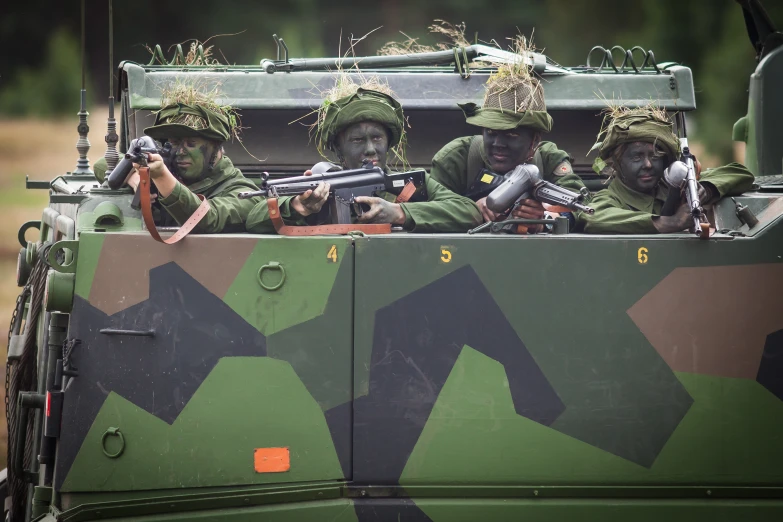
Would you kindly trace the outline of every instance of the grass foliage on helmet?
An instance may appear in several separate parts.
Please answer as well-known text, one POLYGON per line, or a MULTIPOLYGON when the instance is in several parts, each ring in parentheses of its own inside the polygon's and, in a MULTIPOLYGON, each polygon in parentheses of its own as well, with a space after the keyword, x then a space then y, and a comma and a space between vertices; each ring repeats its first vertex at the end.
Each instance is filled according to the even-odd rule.
POLYGON ((607 102, 608 106, 603 112, 602 126, 595 143, 587 154, 597 150, 599 155, 594 162, 593 169, 597 173, 611 176, 613 157, 618 146, 628 143, 637 142, 645 142, 652 143, 662 148, 671 161, 676 159, 680 154, 679 138, 672 132, 673 124, 666 111, 653 101, 644 106, 631 108, 616 102, 607 102))
POLYGON ((365 77, 355 68, 356 74, 349 74, 340 70, 336 75, 334 87, 320 93, 324 100, 316 111, 316 121, 311 128, 315 135, 316 147, 321 156, 328 160, 327 151, 335 152, 336 139, 342 131, 351 125, 365 121, 373 121, 381 124, 389 131, 389 165, 399 165, 407 169, 407 162, 405 158, 406 133, 405 128, 407 124, 402 107, 391 88, 377 77, 365 77), (358 78, 359 82, 355 81, 354 76, 358 78))
POLYGON ((550 132, 552 128, 552 120, 546 109, 543 87, 532 71, 530 55, 534 49, 531 42, 525 36, 519 35, 512 39, 511 51, 515 57, 512 61, 493 62, 497 69, 488 79, 482 108, 473 103, 460 104, 469 124, 496 130, 510 130, 520 127, 530 128, 538 132, 550 132))
POLYGON ((157 111, 154 125, 144 130, 145 134, 157 139, 164 139, 174 137, 198 137, 223 142, 239 137, 241 126, 238 113, 231 105, 223 103, 219 86, 208 87, 203 85, 178 81, 162 90, 161 109, 157 111))

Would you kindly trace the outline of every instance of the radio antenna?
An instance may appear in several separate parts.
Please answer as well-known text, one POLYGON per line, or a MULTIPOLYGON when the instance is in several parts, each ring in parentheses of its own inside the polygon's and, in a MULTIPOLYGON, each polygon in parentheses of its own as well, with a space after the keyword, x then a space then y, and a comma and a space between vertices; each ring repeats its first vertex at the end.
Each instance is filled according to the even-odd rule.
POLYGON ((113 79, 114 75, 113 62, 113 11, 112 0, 108 0, 109 14, 109 64, 110 68, 109 83, 109 87, 107 131, 105 138, 107 146, 104 156, 107 164, 107 173, 112 172, 119 160, 119 155, 116 148, 119 138, 116 129, 116 121, 114 115, 115 102, 114 95, 113 79))
POLYGON ((77 162, 77 166, 73 174, 93 174, 87 157, 87 153, 90 148, 90 143, 87 138, 89 130, 87 119, 89 114, 86 109, 85 60, 85 0, 81 0, 81 78, 82 82, 81 95, 81 109, 78 114, 79 118, 79 124, 77 128, 79 136, 76 146, 79 156, 77 162))

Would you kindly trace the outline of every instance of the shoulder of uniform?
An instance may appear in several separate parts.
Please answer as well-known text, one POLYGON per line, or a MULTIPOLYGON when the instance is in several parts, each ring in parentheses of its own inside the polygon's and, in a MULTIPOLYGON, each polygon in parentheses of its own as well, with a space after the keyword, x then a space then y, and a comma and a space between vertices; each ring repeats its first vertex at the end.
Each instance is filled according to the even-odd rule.
POLYGON ((466 137, 456 138, 442 147, 436 154, 432 160, 441 160, 453 154, 467 154, 473 136, 468 136, 466 137))

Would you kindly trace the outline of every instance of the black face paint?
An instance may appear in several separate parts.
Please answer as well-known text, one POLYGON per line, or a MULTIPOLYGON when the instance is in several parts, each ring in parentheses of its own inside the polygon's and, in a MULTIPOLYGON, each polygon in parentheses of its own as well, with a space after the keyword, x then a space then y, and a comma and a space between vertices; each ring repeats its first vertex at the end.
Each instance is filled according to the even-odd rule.
POLYGON ((336 145, 338 157, 342 159, 344 168, 353 169, 361 168, 363 162, 369 160, 386 171, 389 136, 386 129, 382 124, 370 121, 356 123, 348 127, 338 136, 336 145))
POLYGON ((536 137, 535 131, 525 128, 520 128, 509 130, 496 130, 484 128, 483 133, 484 149, 493 172, 504 174, 519 165, 527 162, 531 156, 531 147, 536 137))
POLYGON ((619 174, 625 185, 636 191, 649 194, 654 192, 666 166, 666 155, 652 143, 644 142, 633 142, 628 144, 619 161, 619 174))

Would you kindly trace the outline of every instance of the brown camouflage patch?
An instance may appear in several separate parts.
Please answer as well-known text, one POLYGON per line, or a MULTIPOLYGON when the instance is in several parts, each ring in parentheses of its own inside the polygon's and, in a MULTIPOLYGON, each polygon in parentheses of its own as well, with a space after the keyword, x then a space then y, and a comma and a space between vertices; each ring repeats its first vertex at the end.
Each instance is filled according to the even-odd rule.
POLYGON ((674 371, 729 377, 756 379, 767 335, 783 328, 783 264, 764 264, 759 265, 677 268, 629 309, 627 313, 658 352, 674 371))
POLYGON ((218 240, 205 236, 191 235, 181 242, 170 246, 154 241, 149 235, 145 234, 106 234, 89 295, 89 303, 106 314, 112 315, 147 299, 149 295, 149 270, 172 261, 176 263, 214 295, 222 299, 259 240, 250 236, 232 238, 222 237, 218 240))

